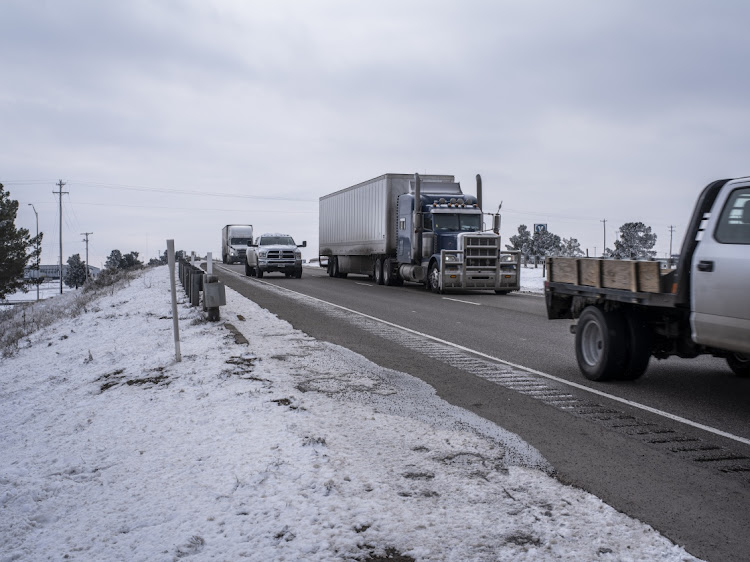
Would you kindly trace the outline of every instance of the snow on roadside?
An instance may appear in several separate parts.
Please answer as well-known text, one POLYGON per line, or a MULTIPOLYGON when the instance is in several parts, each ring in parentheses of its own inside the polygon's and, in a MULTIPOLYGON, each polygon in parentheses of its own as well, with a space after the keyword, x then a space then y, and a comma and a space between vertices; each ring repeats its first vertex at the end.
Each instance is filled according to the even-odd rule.
POLYGON ((391 549, 418 560, 574 559, 629 560, 682 560, 694 558, 645 525, 613 510, 594 496, 562 485, 547 474, 546 460, 519 438, 439 399, 431 387, 406 374, 384 369, 345 349, 310 338, 228 288, 222 316, 247 337, 249 345, 239 346, 226 328, 203 321, 199 312, 182 302, 179 309, 183 361, 175 364, 167 267, 151 269, 124 288, 89 305, 87 313, 52 325, 25 338, 17 355, 0 362, 0 451, 0 561, 63 558, 86 560, 172 560, 193 554, 197 560, 363 560, 391 549))

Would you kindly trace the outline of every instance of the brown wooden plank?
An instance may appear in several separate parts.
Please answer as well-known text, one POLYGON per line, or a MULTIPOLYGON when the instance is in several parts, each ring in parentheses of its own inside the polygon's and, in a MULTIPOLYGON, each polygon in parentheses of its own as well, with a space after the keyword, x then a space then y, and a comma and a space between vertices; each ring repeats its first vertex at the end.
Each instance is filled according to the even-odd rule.
POLYGON ((638 261, 638 281, 641 291, 645 292, 654 293, 662 292, 661 279, 661 272, 660 263, 655 261, 638 261))
POLYGON ((591 286, 599 288, 602 287, 601 280, 601 260, 593 258, 588 259, 579 259, 579 270, 580 274, 579 277, 581 285, 591 286))
POLYGON ((633 280, 633 268, 631 260, 602 260, 602 287, 609 288, 631 290, 635 282, 637 287, 637 280, 633 280))
POLYGON ((578 284, 577 263, 577 259, 575 258, 555 257, 557 258, 548 258, 549 262, 549 280, 553 282, 558 282, 578 284))

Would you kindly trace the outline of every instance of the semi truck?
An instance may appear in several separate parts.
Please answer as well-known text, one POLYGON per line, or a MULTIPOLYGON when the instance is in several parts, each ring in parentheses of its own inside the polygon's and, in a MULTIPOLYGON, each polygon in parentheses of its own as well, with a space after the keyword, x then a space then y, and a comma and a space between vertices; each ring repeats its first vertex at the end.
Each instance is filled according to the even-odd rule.
POLYGON ((651 356, 661 359, 673 356, 692 358, 704 354, 725 358, 732 371, 741 377, 750 377, 750 177, 729 180, 718 180, 707 185, 699 196, 687 229, 676 269, 662 269, 658 261, 579 258, 549 258, 545 294, 548 319, 577 319, 571 330, 575 335, 575 349, 578 366, 584 376, 593 381, 637 379, 646 371, 651 356))
POLYGON ((222 230, 222 262, 225 264, 239 262, 245 262, 246 258, 246 251, 248 244, 251 244, 253 240, 253 229, 252 225, 225 225, 222 230))
POLYGON ((331 277, 346 277, 349 273, 369 275, 378 285, 402 285, 405 281, 424 284, 427 289, 439 293, 454 290, 492 290, 499 295, 519 290, 520 256, 518 252, 500 250, 500 213, 493 214, 493 232, 483 231, 482 190, 481 176, 477 175, 477 196, 465 195, 452 175, 386 174, 321 197, 319 201, 319 251, 320 263, 331 277))

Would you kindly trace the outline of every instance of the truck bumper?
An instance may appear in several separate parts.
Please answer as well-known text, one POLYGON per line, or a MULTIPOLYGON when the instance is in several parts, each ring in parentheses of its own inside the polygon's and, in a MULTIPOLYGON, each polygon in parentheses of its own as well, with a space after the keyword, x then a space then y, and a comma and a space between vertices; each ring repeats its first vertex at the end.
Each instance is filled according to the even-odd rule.
POLYGON ((278 272, 291 273, 302 267, 302 260, 270 260, 258 259, 258 267, 265 272, 278 272))
POLYGON ((442 250, 440 267, 441 277, 441 287, 443 291, 462 290, 492 290, 500 292, 518 291, 520 287, 519 273, 520 269, 520 254, 516 252, 502 252, 495 263, 482 266, 467 266, 463 260, 462 251, 442 250))

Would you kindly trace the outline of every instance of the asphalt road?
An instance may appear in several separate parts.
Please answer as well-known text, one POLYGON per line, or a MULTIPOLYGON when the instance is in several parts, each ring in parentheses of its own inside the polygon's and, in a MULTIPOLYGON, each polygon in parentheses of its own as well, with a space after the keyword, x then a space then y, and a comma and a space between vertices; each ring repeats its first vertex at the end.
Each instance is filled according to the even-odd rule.
POLYGON ((618 509, 648 523, 698 557, 710 560, 750 559, 750 537, 748 533, 750 494, 750 380, 736 378, 722 360, 713 358, 654 360, 645 376, 635 382, 590 383, 581 376, 576 365, 568 321, 547 321, 543 298, 534 295, 477 293, 435 295, 414 284, 401 287, 376 286, 366 277, 328 278, 322 270, 306 268, 302 279, 288 279, 280 275, 267 275, 261 280, 244 278, 241 266, 219 266, 214 269, 228 285, 314 337, 348 347, 383 366, 410 373, 432 384, 443 399, 472 411, 516 433, 540 450, 555 468, 558 479, 590 491, 618 509), (539 382, 497 383, 476 370, 461 367, 463 359, 449 358, 451 351, 426 353, 399 329, 389 326, 390 336, 367 326, 377 324, 357 312, 492 357, 607 394, 603 396, 553 381, 554 390, 539 387, 549 380, 532 374, 539 382), (319 301, 283 293, 271 285, 313 297, 319 301), (554 392, 567 392, 571 399, 548 398, 554 392))

